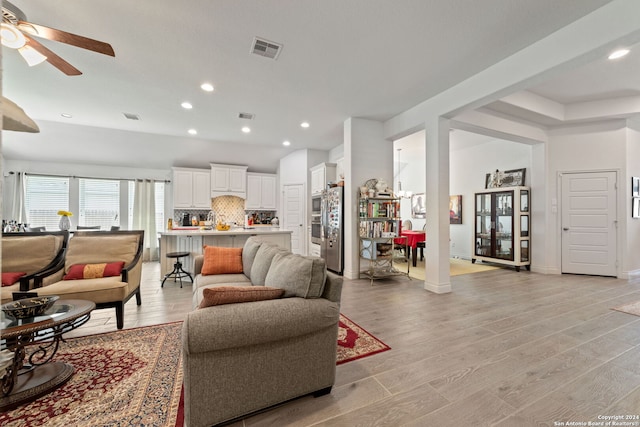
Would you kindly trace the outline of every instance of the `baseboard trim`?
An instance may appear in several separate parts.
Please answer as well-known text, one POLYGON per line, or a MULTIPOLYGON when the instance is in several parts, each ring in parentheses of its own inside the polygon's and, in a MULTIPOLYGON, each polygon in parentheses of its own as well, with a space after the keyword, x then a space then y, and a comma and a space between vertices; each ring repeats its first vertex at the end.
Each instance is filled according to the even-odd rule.
POLYGON ((424 289, 426 290, 437 294, 441 294, 448 293, 452 292, 451 284, 449 283, 444 283, 440 284, 432 283, 425 281, 424 285, 424 289))
POLYGON ((544 274, 555 274, 559 275, 562 274, 561 270, 556 267, 546 267, 534 265, 531 265, 530 271, 537 273, 544 274))

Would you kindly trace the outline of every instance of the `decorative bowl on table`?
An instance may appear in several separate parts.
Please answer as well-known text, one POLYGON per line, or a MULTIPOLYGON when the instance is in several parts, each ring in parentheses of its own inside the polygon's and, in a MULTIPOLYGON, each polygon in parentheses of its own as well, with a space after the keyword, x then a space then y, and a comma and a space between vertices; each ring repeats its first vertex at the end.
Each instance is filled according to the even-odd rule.
POLYGON ((44 296, 40 297, 35 297, 22 299, 3 304, 1 307, 2 311, 6 314, 17 319, 23 319, 43 315, 59 298, 59 296, 44 296))

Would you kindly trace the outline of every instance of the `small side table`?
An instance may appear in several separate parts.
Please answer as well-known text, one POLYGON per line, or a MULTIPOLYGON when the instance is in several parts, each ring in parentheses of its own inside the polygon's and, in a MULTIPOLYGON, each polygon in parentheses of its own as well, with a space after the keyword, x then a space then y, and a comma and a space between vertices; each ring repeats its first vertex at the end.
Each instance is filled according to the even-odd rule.
POLYGON ((70 378, 74 371, 73 365, 62 362, 51 362, 58 349, 63 334, 79 327, 89 320, 91 311, 95 309, 95 305, 92 301, 78 300, 58 300, 44 315, 25 319, 14 319, 1 313, 2 342, 0 344, 0 349, 14 352, 13 365, 8 367, 5 375, 1 379, 2 393, 0 399, 0 411, 5 411, 21 404, 34 400, 38 397, 51 391, 60 386, 70 378))

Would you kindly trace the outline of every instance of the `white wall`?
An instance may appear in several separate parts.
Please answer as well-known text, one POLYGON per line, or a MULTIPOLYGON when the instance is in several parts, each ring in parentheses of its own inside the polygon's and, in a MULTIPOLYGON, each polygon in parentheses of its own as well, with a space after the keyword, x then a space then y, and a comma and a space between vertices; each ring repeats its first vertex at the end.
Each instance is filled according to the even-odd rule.
POLYGON ((633 129, 627 129, 627 143, 626 180, 625 185, 621 186, 626 207, 624 214, 626 225, 626 255, 624 263, 625 269, 630 275, 636 275, 640 274, 640 257, 637 255, 640 250, 640 218, 632 218, 631 213, 632 209, 631 204, 631 177, 640 177, 640 131, 633 129))
POLYGON ((358 216, 358 188, 371 178, 381 178, 390 184, 393 177, 393 144, 383 137, 383 126, 381 122, 358 118, 348 118, 344 124, 344 142, 345 200, 344 223, 344 276, 351 279, 359 277, 359 257, 358 216))
MULTIPOLYGON (((425 192, 425 131, 420 131, 406 137, 394 141, 394 179, 393 183, 394 193, 399 194, 398 182, 402 182, 402 191, 411 191, 413 194, 425 192), (397 149, 401 149, 400 153, 397 149)), ((413 230, 421 230, 425 224, 425 219, 412 218, 411 213, 411 198, 403 198, 401 201, 401 219, 404 221, 411 220, 413 230)))
MULTIPOLYGON (((548 242, 547 250, 548 254, 548 267, 552 272, 561 273, 561 211, 562 213, 559 172, 616 171, 618 174, 618 230, 619 274, 628 270, 624 260, 626 251, 622 243, 625 239, 626 231, 626 225, 625 218, 628 194, 625 190, 626 150, 626 122, 622 120, 608 122, 591 124, 553 130, 549 132, 549 146, 548 167, 546 179, 549 184, 548 200, 557 202, 557 212, 552 211, 552 203, 549 204, 548 230, 547 234, 548 242)), ((532 239, 532 246, 536 244, 532 239)))
MULTIPOLYGON (((451 146, 450 159, 450 195, 462 195, 462 224, 450 224, 450 252, 452 257, 470 259, 472 255, 474 224, 474 193, 484 190, 486 174, 498 169, 502 171, 513 169, 526 168, 527 172, 525 186, 530 184, 532 165, 532 146, 530 145, 475 135, 461 130, 450 133, 451 146)), ((401 179, 403 191, 409 190, 415 193, 425 192, 424 185, 425 164, 424 131, 420 131, 394 142, 395 159, 394 164, 394 188, 397 192, 397 182, 401 179), (402 148, 400 155, 400 168, 398 172, 397 148, 402 148)), ((401 206, 402 219, 411 219, 414 229, 421 230, 426 220, 411 218, 411 207, 409 199, 403 199, 401 206)))
MULTIPOLYGON (((460 149, 453 149, 450 154, 450 191, 452 195, 462 195, 462 224, 451 224, 450 229, 450 244, 451 256, 456 256, 467 259, 471 259, 474 227, 474 193, 482 191, 485 187, 486 174, 497 169, 501 171, 515 169, 526 168, 527 173, 531 174, 532 160, 532 146, 504 140, 491 140, 480 144, 460 149)), ((451 133, 452 146, 455 146, 455 140, 459 131, 451 133)), ((525 175, 525 185, 529 185, 530 177, 525 175)))

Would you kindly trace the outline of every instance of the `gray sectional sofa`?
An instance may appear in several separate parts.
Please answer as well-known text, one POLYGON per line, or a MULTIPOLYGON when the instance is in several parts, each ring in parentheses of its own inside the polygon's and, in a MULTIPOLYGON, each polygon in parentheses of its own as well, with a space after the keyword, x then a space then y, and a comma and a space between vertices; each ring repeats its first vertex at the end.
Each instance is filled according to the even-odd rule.
POLYGON ((242 250, 243 273, 203 276, 201 272, 204 257, 198 256, 195 261, 194 298, 194 310, 187 315, 182 328, 185 405, 185 424, 192 427, 209 426, 232 420, 306 394, 322 395, 328 393, 335 381, 337 341, 342 278, 327 271, 323 259, 296 255, 253 237, 248 239, 242 250), (266 286, 284 289, 284 297, 269 300, 218 305, 197 309, 203 298, 203 289, 222 286, 266 286))

